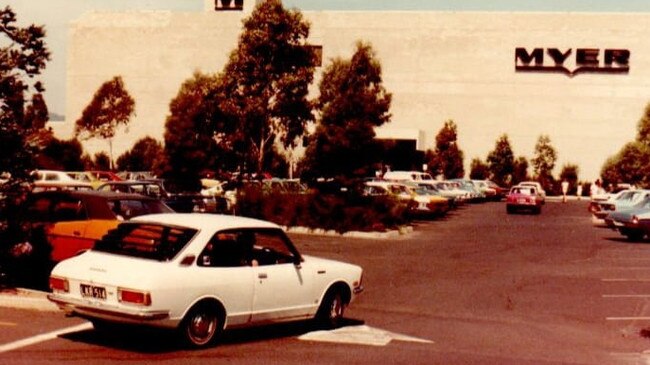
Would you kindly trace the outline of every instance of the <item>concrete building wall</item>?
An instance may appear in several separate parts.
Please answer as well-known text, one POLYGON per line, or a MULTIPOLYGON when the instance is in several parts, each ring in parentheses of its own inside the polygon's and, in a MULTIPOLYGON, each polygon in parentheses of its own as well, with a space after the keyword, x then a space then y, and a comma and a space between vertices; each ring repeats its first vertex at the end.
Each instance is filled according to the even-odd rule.
MULTIPOLYGON (((508 135, 516 156, 533 157, 535 144, 540 134, 548 135, 559 156, 556 174, 565 163, 578 164, 581 179, 595 180, 604 160, 634 138, 638 121, 650 96, 650 44, 644 40, 650 26, 650 16, 641 14, 418 12, 324 12, 303 12, 312 25, 311 43, 323 45, 323 65, 335 57, 350 57, 358 40, 369 42, 381 60, 385 86, 393 95, 391 129, 415 130, 424 136, 425 148, 433 148, 435 136, 446 120, 453 119, 458 126, 459 143, 468 166, 473 157, 485 158, 502 134, 508 135), (515 50, 519 46, 531 51, 536 47, 574 50, 566 62, 568 68, 574 68, 576 48, 625 49, 630 51, 629 72, 620 74, 584 73, 570 77, 562 73, 515 72, 515 50)), ((137 12, 133 13, 90 13, 78 20, 71 29, 68 61, 66 122, 58 134, 66 134, 101 84, 120 74, 136 103, 136 114, 127 132, 120 133, 114 142, 115 157, 130 148, 137 139, 149 135, 162 140, 169 102, 177 93, 182 82, 191 77, 193 72, 219 72, 236 45, 245 12, 214 12, 207 5, 204 13, 137 12)), ((85 144, 90 151, 107 150, 107 143, 96 141, 85 144)), ((552 62, 546 54, 545 63, 552 62)))

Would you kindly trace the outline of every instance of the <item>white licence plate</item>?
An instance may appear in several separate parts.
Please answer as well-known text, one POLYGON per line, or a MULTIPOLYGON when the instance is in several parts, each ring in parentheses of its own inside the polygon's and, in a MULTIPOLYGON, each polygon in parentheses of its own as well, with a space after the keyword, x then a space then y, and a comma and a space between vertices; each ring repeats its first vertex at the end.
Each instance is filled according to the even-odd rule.
POLYGON ((82 297, 106 300, 106 289, 103 287, 96 286, 84 284, 80 284, 80 290, 82 297))

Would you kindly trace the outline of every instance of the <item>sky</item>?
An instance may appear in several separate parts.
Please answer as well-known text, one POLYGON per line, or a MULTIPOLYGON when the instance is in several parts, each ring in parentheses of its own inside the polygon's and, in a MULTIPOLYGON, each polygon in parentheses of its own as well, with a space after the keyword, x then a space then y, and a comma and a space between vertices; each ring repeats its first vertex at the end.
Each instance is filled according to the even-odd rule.
MULTIPOLYGON (((178 11, 203 11, 203 0, 4 0, 0 6, 10 6, 17 15, 17 23, 22 26, 32 24, 44 26, 46 31, 46 42, 51 53, 51 59, 40 78, 46 89, 44 96, 50 112, 63 115, 65 111, 65 70, 67 46, 66 42, 69 22, 74 20, 85 12, 94 10, 103 11, 165 10, 178 11)), ((307 11, 318 10, 396 10, 483 11, 606 12, 650 12, 650 0, 285 0, 284 5, 288 8, 296 8, 307 11)))

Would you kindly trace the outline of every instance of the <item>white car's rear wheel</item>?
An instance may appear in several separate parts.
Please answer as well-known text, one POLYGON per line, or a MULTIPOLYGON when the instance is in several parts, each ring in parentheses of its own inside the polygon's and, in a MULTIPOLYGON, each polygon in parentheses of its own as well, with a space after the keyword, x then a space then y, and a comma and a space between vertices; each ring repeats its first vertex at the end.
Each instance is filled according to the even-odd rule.
POLYGON ((194 347, 203 347, 213 343, 216 339, 222 328, 222 323, 221 318, 218 313, 206 305, 193 308, 188 314, 184 320, 181 328, 182 334, 187 343, 194 347))

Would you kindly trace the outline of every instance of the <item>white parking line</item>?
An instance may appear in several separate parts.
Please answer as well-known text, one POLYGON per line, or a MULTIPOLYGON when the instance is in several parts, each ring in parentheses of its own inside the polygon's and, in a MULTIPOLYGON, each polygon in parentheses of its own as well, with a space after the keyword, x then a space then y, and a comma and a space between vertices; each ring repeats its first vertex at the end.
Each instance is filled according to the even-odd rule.
POLYGON ((0 345, 0 353, 11 351, 20 348, 36 344, 42 342, 54 339, 61 335, 69 333, 92 329, 93 327, 91 323, 87 322, 76 326, 70 327, 47 333, 38 335, 2 345, 0 345))
POLYGON ((606 294, 601 296, 604 298, 650 298, 650 294, 606 294))
POLYGON ((609 321, 627 321, 646 320, 650 320, 650 317, 646 317, 648 316, 644 317, 607 317, 606 320, 609 321))
POLYGON ((650 282, 650 278, 610 278, 608 279, 602 279, 603 282, 650 282))

